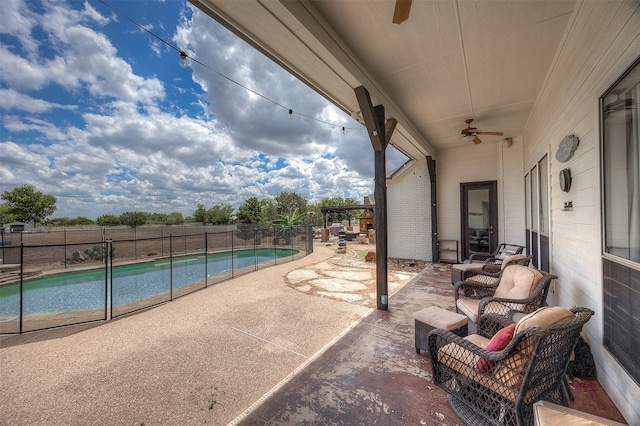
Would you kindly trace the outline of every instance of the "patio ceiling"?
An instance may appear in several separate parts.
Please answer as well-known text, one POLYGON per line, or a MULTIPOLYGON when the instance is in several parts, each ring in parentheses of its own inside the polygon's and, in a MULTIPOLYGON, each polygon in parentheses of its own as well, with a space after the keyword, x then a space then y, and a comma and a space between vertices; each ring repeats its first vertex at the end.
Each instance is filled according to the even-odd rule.
POLYGON ((498 143, 506 138, 521 135, 571 16, 575 0, 527 1, 413 0, 408 20, 400 24, 392 24, 395 0, 311 0, 255 0, 189 0, 196 6, 252 44, 355 118, 361 118, 354 88, 362 85, 369 90, 374 105, 384 104, 387 118, 397 118, 398 124, 391 142, 410 156, 435 155, 440 150, 474 144, 462 140, 460 131, 466 126, 465 119, 474 118, 473 125, 481 130, 504 132, 504 136, 480 136, 484 144, 498 143))

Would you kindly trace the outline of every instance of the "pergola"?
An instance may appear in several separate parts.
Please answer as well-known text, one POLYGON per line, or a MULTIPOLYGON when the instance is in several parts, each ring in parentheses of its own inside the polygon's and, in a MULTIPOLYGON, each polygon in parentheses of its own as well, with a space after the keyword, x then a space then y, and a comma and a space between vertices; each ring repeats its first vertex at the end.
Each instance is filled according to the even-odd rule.
POLYGON ((336 213, 344 213, 348 215, 348 225, 351 226, 351 216, 349 213, 354 210, 374 210, 374 205, 370 204, 366 204, 364 205, 350 205, 328 206, 324 206, 320 207, 320 211, 322 212, 323 216, 323 227, 327 229, 327 213, 333 212, 336 213))

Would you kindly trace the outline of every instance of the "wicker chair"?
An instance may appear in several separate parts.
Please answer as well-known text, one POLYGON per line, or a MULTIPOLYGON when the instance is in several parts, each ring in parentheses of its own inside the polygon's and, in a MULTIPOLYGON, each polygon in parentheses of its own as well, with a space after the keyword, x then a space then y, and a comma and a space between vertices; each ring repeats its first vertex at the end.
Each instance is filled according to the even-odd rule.
MULTIPOLYGON (((566 396, 562 388, 562 381, 573 350, 583 326, 594 313, 587 308, 575 308, 570 311, 563 308, 544 307, 520 320, 515 329, 515 334, 503 350, 493 351, 485 350, 490 340, 483 335, 471 335, 464 338, 442 329, 436 329, 429 333, 428 340, 434 383, 449 393, 449 401, 453 409, 467 425, 532 425, 534 420, 532 406, 536 401, 545 400, 567 406, 566 396), (559 319, 549 320, 556 314, 559 319), (484 361, 491 364, 479 364, 484 361)), ((511 321, 503 316, 505 322, 511 321)))
POLYGON ((487 253, 471 252, 469 259, 469 263, 480 262, 485 262, 488 260, 493 260, 495 263, 500 264, 502 259, 515 254, 521 254, 525 247, 523 246, 512 244, 501 243, 496 250, 492 253, 487 253))
POLYGON ((461 281, 472 279, 472 280, 487 283, 497 283, 503 270, 508 266, 512 264, 516 264, 525 266, 529 265, 533 257, 532 255, 528 256, 521 254, 517 254, 508 257, 498 263, 490 259, 483 263, 481 269, 466 269, 461 272, 461 281), (475 278, 471 277, 478 276, 475 278))
POLYGON ((537 309, 545 304, 551 282, 557 276, 521 265, 509 265, 497 274, 477 274, 464 281, 456 283, 454 289, 454 302, 458 313, 462 313, 468 316, 471 322, 477 323, 479 317, 484 313, 496 313, 502 315, 510 315, 516 312, 530 313, 537 309))

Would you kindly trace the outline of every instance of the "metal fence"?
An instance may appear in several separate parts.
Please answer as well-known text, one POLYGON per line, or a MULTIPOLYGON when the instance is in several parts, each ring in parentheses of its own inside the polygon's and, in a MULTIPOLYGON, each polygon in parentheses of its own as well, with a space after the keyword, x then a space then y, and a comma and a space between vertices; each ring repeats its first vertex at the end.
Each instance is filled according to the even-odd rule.
POLYGON ((243 227, 230 230, 211 232, 199 227, 181 227, 176 233, 151 228, 147 229, 110 231, 103 229, 70 234, 70 232, 22 234, 17 245, 4 239, 1 250, 3 262, 0 266, 0 334, 13 334, 98 321, 104 321, 163 303, 240 275, 304 257, 313 251, 313 230, 309 224, 287 230, 268 228, 243 227))

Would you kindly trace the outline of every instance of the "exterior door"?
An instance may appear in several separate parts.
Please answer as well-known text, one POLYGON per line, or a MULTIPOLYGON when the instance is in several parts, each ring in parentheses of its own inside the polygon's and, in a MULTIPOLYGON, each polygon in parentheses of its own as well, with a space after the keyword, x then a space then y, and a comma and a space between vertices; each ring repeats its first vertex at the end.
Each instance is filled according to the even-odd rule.
POLYGON ((498 244, 497 187, 497 181, 487 181, 483 182, 461 183, 461 223, 462 249, 463 259, 468 259, 471 252, 490 253, 496 250, 498 244))

